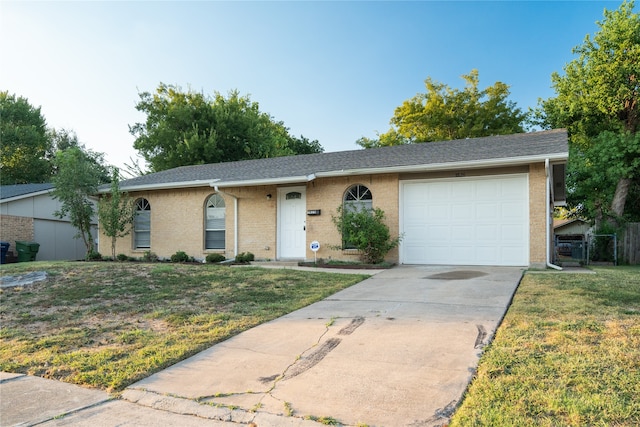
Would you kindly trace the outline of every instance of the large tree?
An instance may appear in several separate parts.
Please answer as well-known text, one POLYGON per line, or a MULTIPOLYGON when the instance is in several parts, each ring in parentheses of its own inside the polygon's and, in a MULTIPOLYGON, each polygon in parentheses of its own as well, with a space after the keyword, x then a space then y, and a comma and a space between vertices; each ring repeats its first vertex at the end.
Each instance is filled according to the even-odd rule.
POLYGON ((467 75, 462 76, 466 83, 462 90, 452 88, 445 84, 434 81, 430 77, 425 80, 426 93, 420 93, 397 107, 390 121, 392 128, 387 132, 373 139, 364 137, 355 142, 365 148, 383 146, 470 138, 524 132, 523 126, 527 115, 517 108, 515 103, 508 100, 509 86, 501 82, 497 82, 483 90, 479 89, 479 72, 474 69, 467 75))
POLYGON ((599 29, 593 36, 587 35, 583 43, 572 50, 578 56, 564 67, 564 74, 553 73, 552 80, 557 96, 542 102, 543 124, 552 127, 566 127, 569 133, 571 148, 568 182, 571 191, 569 200, 580 214, 599 221, 603 220, 618 225, 623 218, 640 220, 640 212, 636 211, 636 204, 628 204, 629 194, 637 194, 640 187, 640 145, 638 135, 640 119, 640 16, 633 12, 634 1, 624 1, 616 11, 604 10, 604 20, 597 22, 599 29), (632 207, 633 211, 625 211, 626 206, 632 207))
POLYGON ((178 87, 160 83, 155 93, 144 92, 139 94, 140 98, 136 108, 147 115, 146 121, 130 126, 130 131, 135 138, 134 146, 146 160, 153 172, 180 166, 241 160, 320 152, 322 148, 318 142, 292 136, 282 122, 277 122, 268 114, 260 111, 258 102, 252 102, 248 96, 241 96, 237 91, 233 91, 226 97, 217 92, 213 98, 191 91, 184 92, 178 87))
POLYGON ((4 185, 11 184, 37 183, 46 182, 50 179, 52 170, 50 160, 53 154, 53 146, 47 132, 45 117, 41 114, 40 107, 33 107, 26 98, 16 96, 5 91, 0 93, 0 183, 4 185))
POLYGON ((95 212, 94 206, 89 197, 96 195, 99 185, 105 183, 105 177, 110 175, 102 159, 102 155, 85 149, 81 146, 72 146, 66 149, 58 151, 53 161, 56 172, 53 178, 54 188, 53 195, 61 204, 61 208, 54 213, 61 218, 68 217, 71 223, 78 231, 78 237, 82 238, 87 250, 87 257, 94 251, 94 240, 90 230, 95 212))

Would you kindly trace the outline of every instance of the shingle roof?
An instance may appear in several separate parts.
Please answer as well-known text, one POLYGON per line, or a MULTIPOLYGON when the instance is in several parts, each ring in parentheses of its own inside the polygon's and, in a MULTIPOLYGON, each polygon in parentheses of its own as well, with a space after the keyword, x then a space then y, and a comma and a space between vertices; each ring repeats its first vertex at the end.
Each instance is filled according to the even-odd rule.
POLYGON ((37 184, 26 184, 6 185, 0 186, 0 200, 4 200, 21 196, 25 196, 29 195, 33 193, 37 193, 48 190, 53 189, 54 185, 51 183, 39 183, 37 184))
POLYGON ((330 172, 336 175, 354 173, 355 169, 361 174, 369 170, 377 172, 386 168, 409 171, 428 170, 436 165, 454 168, 458 165, 503 160, 505 165, 510 161, 552 155, 566 159, 568 155, 567 132, 563 129, 556 130, 419 144, 411 144, 399 146, 315 154, 179 167, 126 180, 121 183, 121 188, 152 187, 156 185, 187 184, 194 181, 215 182, 221 186, 227 183, 247 183, 261 180, 265 182, 281 180, 293 177, 302 177, 330 172))

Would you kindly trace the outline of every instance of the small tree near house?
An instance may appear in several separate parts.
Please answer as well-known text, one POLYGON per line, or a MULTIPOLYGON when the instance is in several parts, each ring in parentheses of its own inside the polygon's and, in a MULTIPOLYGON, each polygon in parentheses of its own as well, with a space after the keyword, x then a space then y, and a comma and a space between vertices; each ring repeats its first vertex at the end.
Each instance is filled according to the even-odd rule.
POLYGON ((95 195, 100 184, 107 182, 106 170, 103 165, 102 154, 87 150, 82 146, 76 145, 57 152, 52 164, 56 172, 52 179, 54 186, 53 196, 60 202, 60 209, 55 212, 56 216, 60 218, 68 217, 72 226, 78 230, 78 237, 82 238, 87 251, 87 257, 90 257, 94 250, 94 241, 91 232, 92 221, 95 211, 89 196, 95 195))
POLYGON ((401 236, 392 239, 390 233, 389 228, 384 222, 385 215, 381 209, 375 208, 371 210, 346 208, 340 205, 337 209, 337 216, 332 216, 332 220, 340 233, 343 241, 339 248, 342 249, 350 247, 358 250, 362 261, 369 264, 375 264, 383 262, 386 255, 390 250, 398 246, 401 240, 401 236))
POLYGON ((135 208, 134 201, 129 197, 127 193, 121 193, 119 186, 119 174, 117 168, 113 168, 111 182, 110 194, 101 198, 98 204, 98 214, 100 229, 104 235, 111 238, 111 246, 112 258, 116 259, 116 243, 118 238, 127 236, 131 231, 135 213, 135 208))

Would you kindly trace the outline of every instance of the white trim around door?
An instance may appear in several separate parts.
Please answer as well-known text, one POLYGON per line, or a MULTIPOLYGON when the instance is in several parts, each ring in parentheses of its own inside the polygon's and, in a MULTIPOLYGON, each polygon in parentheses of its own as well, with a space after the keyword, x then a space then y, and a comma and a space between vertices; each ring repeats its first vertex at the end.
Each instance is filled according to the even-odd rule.
POLYGON ((304 259, 306 255, 306 187, 302 186, 295 187, 282 187, 278 188, 278 204, 277 208, 278 224, 278 236, 277 253, 278 259, 304 259))

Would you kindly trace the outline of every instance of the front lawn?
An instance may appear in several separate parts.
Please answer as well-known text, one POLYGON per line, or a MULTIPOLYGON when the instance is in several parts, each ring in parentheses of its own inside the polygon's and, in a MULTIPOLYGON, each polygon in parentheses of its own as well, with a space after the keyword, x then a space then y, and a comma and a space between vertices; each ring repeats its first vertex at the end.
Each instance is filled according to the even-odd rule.
POLYGON ((245 330, 315 302, 362 280, 368 276, 297 271, 288 269, 234 268, 210 265, 189 265, 157 263, 80 262, 32 263, 2 265, 2 275, 16 275, 39 270, 48 272, 48 280, 19 288, 0 289, 0 371, 30 374, 115 391, 121 390, 130 384, 245 330))
POLYGON ((449 426, 640 426, 640 267, 617 267, 612 268, 594 268, 596 275, 554 273, 526 274, 510 308, 492 343, 482 356, 477 373, 460 407, 449 426))

